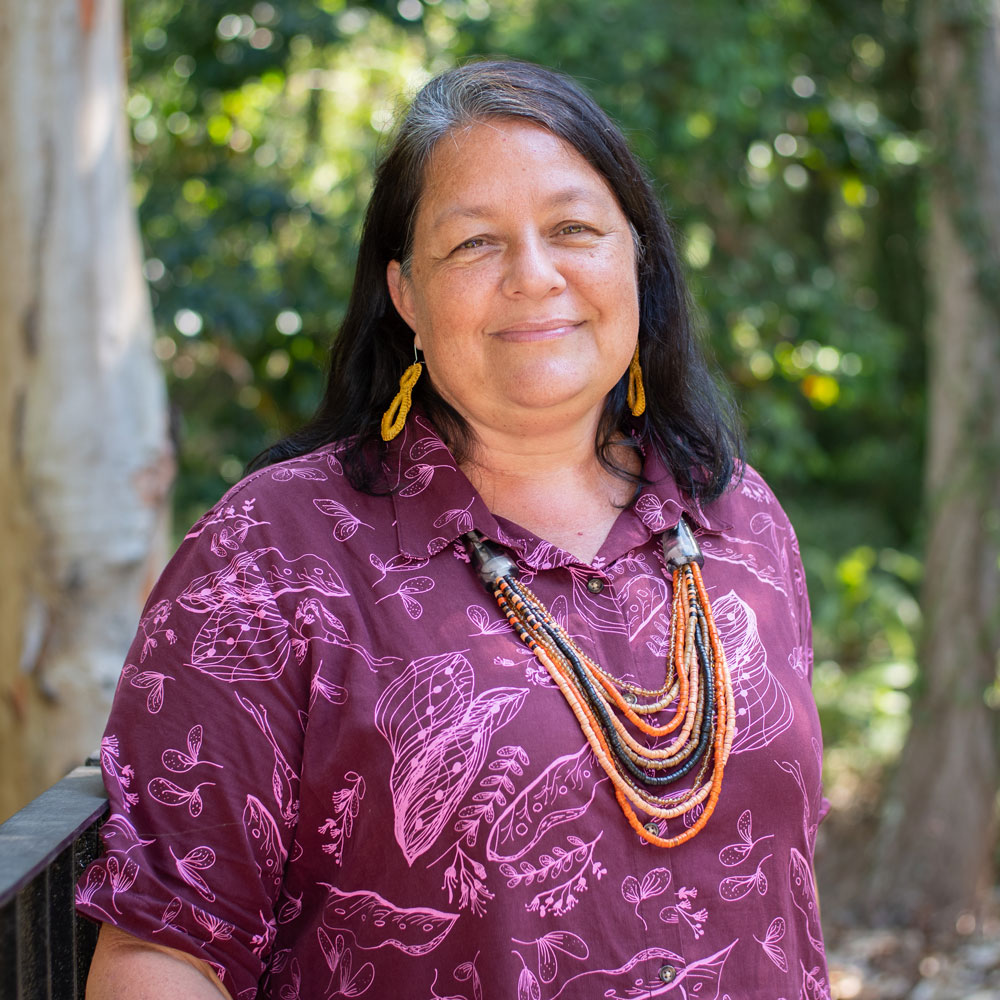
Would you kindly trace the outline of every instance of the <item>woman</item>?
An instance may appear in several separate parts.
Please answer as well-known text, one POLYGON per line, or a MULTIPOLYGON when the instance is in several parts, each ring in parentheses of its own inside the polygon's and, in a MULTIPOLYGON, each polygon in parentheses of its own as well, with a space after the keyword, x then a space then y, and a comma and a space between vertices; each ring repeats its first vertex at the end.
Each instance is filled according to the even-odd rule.
POLYGON ((112 805, 103 856, 79 884, 80 910, 104 923, 87 996, 195 996, 472 998, 825 997, 829 991, 810 862, 820 813, 820 733, 810 691, 810 616, 794 534, 770 491, 750 468, 736 470, 736 438, 693 341, 677 257, 656 198, 616 127, 574 84, 550 70, 513 62, 481 62, 444 73, 419 93, 375 179, 348 316, 335 346, 327 395, 313 423, 276 448, 191 531, 152 595, 124 671, 101 755, 112 805))

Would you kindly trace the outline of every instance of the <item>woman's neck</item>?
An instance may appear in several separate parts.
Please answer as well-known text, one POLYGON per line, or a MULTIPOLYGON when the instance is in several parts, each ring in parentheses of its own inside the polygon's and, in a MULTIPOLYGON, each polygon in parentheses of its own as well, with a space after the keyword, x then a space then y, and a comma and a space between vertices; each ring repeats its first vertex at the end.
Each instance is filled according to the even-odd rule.
MULTIPOLYGON (((513 441, 493 436, 485 442, 480 438, 473 456, 461 467, 492 513, 517 523, 537 536, 562 548, 586 563, 591 563, 605 540, 622 507, 626 506, 634 492, 634 484, 603 467, 596 453, 593 434, 519 438, 513 441)), ((640 459, 634 449, 624 443, 615 449, 614 459, 619 466, 629 472, 639 473, 640 459)))

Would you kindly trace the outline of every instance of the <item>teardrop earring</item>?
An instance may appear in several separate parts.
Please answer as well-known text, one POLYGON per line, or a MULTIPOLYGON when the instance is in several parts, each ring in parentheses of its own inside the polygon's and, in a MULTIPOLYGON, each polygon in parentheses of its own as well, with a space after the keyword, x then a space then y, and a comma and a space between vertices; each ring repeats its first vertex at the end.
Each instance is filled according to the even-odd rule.
POLYGON ((399 390, 382 417, 381 426, 381 438, 387 442, 393 440, 403 428, 412 403, 412 392, 419 378, 423 368, 422 364, 417 358, 417 350, 414 345, 414 362, 403 372, 399 382, 399 390))
POLYGON ((634 354, 629 366, 628 377, 627 402, 632 414, 637 417, 644 413, 646 404, 645 394, 639 357, 639 348, 637 343, 634 354))

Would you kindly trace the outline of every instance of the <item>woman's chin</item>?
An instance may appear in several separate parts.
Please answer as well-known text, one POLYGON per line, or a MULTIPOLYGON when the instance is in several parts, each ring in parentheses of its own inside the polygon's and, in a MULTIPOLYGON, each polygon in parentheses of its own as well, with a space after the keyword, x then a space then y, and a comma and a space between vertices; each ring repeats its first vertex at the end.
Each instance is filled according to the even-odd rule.
POLYGON ((555 434, 579 425, 592 435, 594 422, 598 419, 603 403, 604 396, 595 397, 592 393, 567 392, 559 393, 549 387, 548 391, 513 396, 498 408, 499 423, 523 435, 555 434))
POLYGON ((614 383, 607 385, 608 379, 601 373, 572 369, 565 365, 549 365, 513 369, 506 373, 502 385, 498 386, 500 396, 508 400, 511 406, 527 410, 550 410, 554 408, 581 409, 585 410, 601 402, 614 383))

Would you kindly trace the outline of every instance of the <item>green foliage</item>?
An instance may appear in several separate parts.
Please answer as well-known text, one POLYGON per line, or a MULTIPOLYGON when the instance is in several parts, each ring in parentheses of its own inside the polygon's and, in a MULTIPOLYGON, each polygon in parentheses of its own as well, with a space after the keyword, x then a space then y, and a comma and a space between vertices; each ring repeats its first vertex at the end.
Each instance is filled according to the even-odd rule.
POLYGON ((502 53, 555 65, 581 80, 624 126, 662 194, 684 249, 707 339, 745 417, 751 459, 769 479, 798 527, 814 602, 818 652, 817 691, 829 737, 852 750, 852 766, 890 752, 906 719, 904 688, 913 675, 921 455, 924 399, 923 300, 919 261, 920 162, 929 154, 915 102, 913 41, 908 0, 676 0, 406 0, 349 4, 344 0, 201 0, 133 0, 130 115, 135 143, 136 187, 158 329, 157 352, 166 365, 180 433, 179 523, 187 524, 233 480, 253 453, 309 415, 321 393, 325 352, 344 310, 372 162, 398 101, 434 72, 473 54, 502 53))

